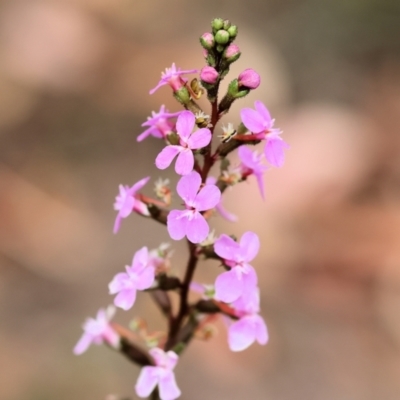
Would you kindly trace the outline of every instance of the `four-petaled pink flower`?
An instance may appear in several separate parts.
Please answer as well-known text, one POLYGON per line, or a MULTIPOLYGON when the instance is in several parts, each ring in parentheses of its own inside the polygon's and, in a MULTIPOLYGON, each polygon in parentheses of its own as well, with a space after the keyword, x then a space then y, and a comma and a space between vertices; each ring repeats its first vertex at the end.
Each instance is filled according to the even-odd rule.
POLYGON ((151 95, 161 87, 165 85, 170 85, 174 92, 175 92, 181 88, 186 84, 187 80, 181 77, 181 75, 197 73, 197 69, 187 70, 182 70, 176 67, 174 62, 170 68, 166 68, 165 72, 161 72, 161 79, 157 85, 157 86, 150 90, 149 94, 151 95))
POLYGON ((151 177, 146 177, 136 183, 132 187, 121 185, 119 187, 119 193, 116 197, 114 205, 114 209, 118 211, 118 213, 114 225, 113 233, 117 233, 118 232, 122 218, 126 218, 134 211, 142 215, 150 216, 147 205, 141 201, 137 198, 136 192, 143 188, 151 177))
MULTIPOLYGON (((224 208, 222 204, 222 198, 221 200, 215 207, 217 211, 222 217, 231 222, 235 222, 238 220, 237 216, 231 213, 224 208)), ((208 177, 206 181, 206 184, 216 184, 217 180, 215 177, 208 177)))
POLYGON ((270 164, 276 167, 281 167, 284 162, 284 149, 289 147, 287 143, 279 136, 282 133, 280 129, 273 128, 274 123, 274 119, 272 119, 268 110, 261 101, 255 101, 255 110, 248 108, 243 108, 241 111, 241 119, 246 128, 250 131, 260 140, 266 140, 264 151, 266 158, 270 164))
POLYGON ((241 161, 241 166, 240 166, 242 177, 244 178, 252 174, 256 177, 260 192, 263 199, 265 198, 264 190, 263 177, 264 172, 269 168, 262 163, 262 155, 257 154, 257 152, 251 150, 246 146, 241 146, 238 151, 238 154, 241 161))
POLYGON ((159 348, 152 348, 149 352, 153 358, 156 366, 146 366, 142 368, 135 387, 136 393, 139 397, 144 398, 148 397, 153 391, 158 384, 159 394, 161 400, 173 400, 177 398, 181 395, 181 392, 177 385, 173 371, 178 361, 178 355, 172 351, 165 352, 159 348))
POLYGON ((260 309, 259 304, 259 292, 258 288, 247 295, 246 298, 241 297, 232 304, 231 305, 234 309, 236 314, 239 318, 237 321, 229 323, 228 330, 228 342, 229 346, 232 351, 241 351, 246 349, 255 341, 262 345, 266 344, 268 340, 268 333, 267 328, 263 319, 259 314, 260 309))
POLYGON ((176 174, 187 175, 193 170, 194 162, 194 156, 192 150, 200 149, 208 145, 211 140, 211 131, 207 128, 202 128, 192 133, 192 131, 195 125, 195 117, 193 113, 189 111, 183 111, 179 116, 176 123, 176 127, 179 138, 180 145, 167 145, 158 155, 155 162, 157 167, 160 169, 165 169, 169 166, 176 155, 178 155, 175 167, 176 174))
POLYGON ((199 173, 192 171, 191 173, 182 177, 177 184, 177 191, 179 195, 184 201, 186 210, 173 210, 168 214, 167 221, 167 229, 172 239, 179 240, 186 236, 188 240, 194 243, 199 243, 206 239, 209 232, 209 227, 207 222, 200 212, 212 209, 220 202, 221 192, 215 185, 207 184, 199 191, 201 184, 201 178, 199 173))
POLYGON ((146 138, 151 135, 157 138, 166 138, 167 135, 173 132, 175 124, 168 120, 178 116, 183 112, 181 111, 174 113, 169 113, 164 105, 161 105, 159 113, 152 111, 152 116, 147 118, 147 121, 141 125, 145 127, 149 127, 137 137, 137 141, 140 142, 146 138))
POLYGON ((247 296, 250 292, 254 290, 257 284, 257 276, 255 270, 249 263, 254 259, 258 252, 259 248, 259 240, 257 235, 252 232, 247 232, 242 235, 239 243, 234 241, 231 237, 223 234, 214 242, 214 252, 223 259, 225 265, 231 268, 229 271, 224 272, 218 276, 215 282, 215 298, 224 302, 230 303, 242 296, 247 296))
POLYGON ((117 348, 119 344, 119 336, 110 325, 109 322, 115 313, 115 309, 113 306, 109 306, 107 310, 101 309, 99 310, 95 319, 91 318, 87 319, 83 326, 84 333, 79 340, 73 350, 74 354, 79 355, 85 352, 91 344, 99 345, 105 343, 115 348, 117 348))
POLYGON ((149 257, 149 253, 147 247, 143 247, 134 254, 133 260, 131 266, 126 266, 126 273, 118 273, 109 284, 109 290, 110 294, 114 294, 118 293, 114 300, 114 305, 125 310, 129 310, 135 302, 137 290, 144 290, 148 288, 153 284, 155 277, 155 268, 149 257))

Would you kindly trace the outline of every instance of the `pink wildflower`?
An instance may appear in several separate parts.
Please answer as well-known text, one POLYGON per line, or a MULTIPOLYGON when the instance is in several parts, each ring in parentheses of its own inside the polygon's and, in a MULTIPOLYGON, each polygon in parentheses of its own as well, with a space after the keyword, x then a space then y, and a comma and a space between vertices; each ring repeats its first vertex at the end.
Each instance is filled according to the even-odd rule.
MULTIPOLYGON (((223 207, 222 202, 222 197, 221 200, 215 207, 217 211, 221 216, 222 217, 231 222, 235 222, 238 220, 237 216, 229 212, 223 207)), ((214 177, 208 177, 206 181, 206 184, 211 184, 215 185, 217 181, 218 180, 214 177)))
POLYGON ((267 328, 263 319, 259 314, 260 310, 259 303, 259 289, 250 292, 250 295, 245 298, 241 297, 232 304, 231 305, 234 309, 236 314, 240 319, 230 324, 228 328, 228 342, 229 346, 232 351, 241 351, 246 349, 255 341, 262 345, 266 344, 268 340, 268 335, 267 328))
POLYGON ((259 240, 257 235, 252 232, 247 232, 242 235, 239 243, 234 241, 231 237, 223 234, 215 241, 214 248, 215 253, 224 260, 224 264, 231 268, 229 271, 224 272, 218 276, 215 282, 215 297, 223 302, 230 303, 238 299, 239 297, 244 296, 253 291, 257 284, 257 276, 255 270, 249 263, 254 259, 258 252, 259 248, 259 240))
POLYGON ((134 304, 136 297, 136 290, 144 290, 148 288, 153 284, 155 277, 155 268, 149 257, 149 255, 147 247, 143 247, 134 254, 133 260, 131 266, 126 266, 126 273, 117 273, 109 284, 109 290, 110 294, 114 294, 118 293, 114 300, 114 305, 125 310, 129 310, 134 304))
POLYGON ((153 391, 158 384, 160 399, 163 400, 173 400, 177 398, 182 394, 176 383, 175 376, 173 371, 179 359, 177 354, 172 351, 165 352, 159 348, 152 348, 149 352, 153 358, 156 366, 146 366, 142 368, 135 387, 136 393, 139 397, 144 398, 148 397, 153 391))
POLYGON ((189 111, 183 111, 179 116, 176 123, 176 129, 179 136, 180 144, 178 145, 167 145, 158 155, 155 162, 157 167, 160 169, 166 169, 172 162, 176 155, 178 155, 175 167, 176 173, 180 175, 187 175, 193 170, 194 162, 194 158, 192 150, 203 148, 209 144, 211 140, 211 131, 207 128, 202 128, 192 133, 196 119, 193 113, 189 111))
POLYGON ((265 171, 269 168, 261 162, 262 155, 257 154, 257 152, 253 152, 246 146, 241 146, 238 151, 239 157, 242 162, 240 167, 243 179, 244 178, 252 174, 256 177, 260 192, 263 199, 265 198, 264 191, 263 175, 265 171))
POLYGON ((246 128, 250 131, 260 140, 266 140, 266 144, 264 149, 264 153, 266 158, 270 164, 276 167, 281 167, 284 162, 284 149, 289 147, 287 143, 279 136, 282 133, 280 129, 273 128, 274 123, 274 119, 272 119, 268 110, 261 101, 255 101, 255 110, 248 108, 241 109, 241 119, 246 128))
POLYGON ((114 205, 114 209, 118 211, 118 213, 114 225, 113 233, 117 233, 118 232, 122 218, 126 218, 134 211, 142 215, 150 215, 146 204, 139 200, 136 194, 136 192, 143 188, 151 177, 146 177, 136 183, 130 188, 128 186, 120 185, 119 188, 119 193, 116 197, 114 205))
POLYGON ((168 84, 170 85, 174 92, 178 91, 181 88, 186 84, 187 80, 181 77, 181 75, 197 73, 197 69, 187 70, 182 70, 176 67, 174 62, 170 68, 166 68, 165 72, 161 72, 161 79, 155 88, 149 91, 150 96, 152 94, 161 87, 168 84))
POLYGON ((201 177, 196 171, 192 171, 191 173, 182 177, 177 184, 177 191, 179 195, 184 201, 186 210, 173 210, 168 214, 167 221, 167 226, 168 232, 172 239, 179 240, 186 236, 193 243, 199 243, 206 239, 209 232, 209 227, 207 222, 200 212, 214 208, 220 202, 221 192, 215 185, 207 184, 201 189, 201 177))
POLYGON ((87 319, 83 326, 84 333, 83 334, 74 348, 73 351, 75 355, 79 355, 85 352, 91 344, 99 345, 105 343, 115 348, 119 345, 119 336, 110 325, 109 322, 115 313, 115 309, 113 306, 109 306, 106 310, 100 309, 97 314, 96 319, 91 318, 87 319))
POLYGON ((168 134, 172 133, 174 128, 175 124, 169 121, 170 117, 171 118, 177 117, 182 111, 174 113, 169 113, 163 104, 158 113, 153 111, 152 116, 147 118, 147 121, 141 125, 150 127, 144 131, 137 137, 137 141, 140 142, 146 138, 151 135, 157 138, 165 138, 168 134))

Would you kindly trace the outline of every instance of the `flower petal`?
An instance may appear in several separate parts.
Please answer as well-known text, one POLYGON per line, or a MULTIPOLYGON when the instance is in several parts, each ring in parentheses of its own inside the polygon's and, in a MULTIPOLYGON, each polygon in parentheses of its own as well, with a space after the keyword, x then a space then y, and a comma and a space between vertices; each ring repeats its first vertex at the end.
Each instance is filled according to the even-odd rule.
POLYGON ((193 169, 194 163, 194 158, 193 154, 191 150, 187 148, 186 148, 182 150, 178 156, 175 166, 175 172, 180 175, 186 175, 190 173, 193 169))
POLYGON ((145 398, 149 396, 155 388, 158 380, 157 375, 157 367, 147 366, 142 368, 135 387, 136 394, 141 398, 145 398))
POLYGON ((201 184, 201 179, 200 174, 195 171, 193 171, 187 175, 183 176, 179 181, 177 185, 177 191, 179 195, 186 203, 194 200, 199 189, 201 184))
POLYGON ((215 207, 220 201, 221 197, 221 193, 217 186, 213 185, 205 185, 196 196, 195 201, 196 209, 199 211, 203 211, 211 209, 215 207))
POLYGON ((275 137, 268 138, 264 148, 264 153, 267 160, 270 164, 276 167, 282 167, 284 163, 284 149, 289 147, 286 142, 284 142, 280 137, 274 136, 275 137))
POLYGON ((253 133, 260 133, 264 131, 265 130, 264 125, 264 120, 261 114, 254 110, 249 108, 244 108, 240 111, 241 119, 246 128, 253 133))
POLYGON ((133 195, 138 191, 142 189, 147 183, 149 181, 150 177, 145 177, 136 183, 131 187, 129 191, 133 195))
POLYGON ((212 136, 210 130, 207 128, 201 128, 196 131, 189 137, 187 141, 189 148, 194 149, 199 149, 204 147, 208 145, 211 141, 212 136))
POLYGON ((115 234, 117 233, 120 227, 121 222, 122 218, 120 214, 118 213, 114 223, 113 232, 115 234))
POLYGON ((257 182, 260 192, 262 199, 265 200, 265 192, 264 188, 263 173, 254 173, 254 174, 256 178, 257 182))
POLYGON ((133 289, 127 289, 120 291, 114 299, 114 302, 115 306, 119 307, 125 310, 125 311, 131 309, 135 301, 136 297, 136 289, 131 288, 133 289))
POLYGON ((214 246, 214 251, 215 251, 217 255, 226 260, 235 260, 235 255, 240 252, 239 251, 240 248, 238 243, 233 240, 232 238, 225 234, 223 234, 215 241, 214 246))
POLYGON ((221 203, 217 204, 216 209, 221 216, 222 217, 227 220, 231 222, 236 222, 238 219, 239 218, 235 215, 226 210, 221 203))
POLYGON ((195 123, 195 117, 193 113, 189 111, 183 111, 178 117, 176 122, 176 126, 177 132, 180 137, 185 138, 187 139, 191 133, 194 127, 195 123))
POLYGON ((114 277, 108 286, 109 290, 109 294, 115 294, 119 292, 125 288, 126 287, 125 282, 130 279, 127 273, 119 273, 114 276, 114 277))
POLYGON ((173 400, 177 398, 181 395, 181 392, 177 385, 174 373, 171 371, 160 378, 159 385, 159 389, 160 399, 163 400, 173 400))
POLYGON ((135 253, 133 257, 132 266, 133 268, 129 269, 133 272, 138 272, 144 269, 144 268, 147 264, 149 259, 149 255, 147 247, 144 246, 135 253))
POLYGON ((160 152, 156 158, 155 163, 157 167, 158 168, 162 170, 168 168, 171 163, 176 155, 182 150, 181 146, 172 145, 168 145, 160 152))
POLYGON ((144 290, 152 286, 153 283, 155 278, 155 272, 154 267, 150 266, 147 266, 140 274, 138 277, 137 285, 137 289, 140 290, 144 290))
POLYGON ((265 345, 268 341, 269 337, 267 328, 265 323, 262 317, 258 315, 257 315, 252 318, 254 318, 255 326, 255 333, 257 342, 261 345, 265 345))
POLYGON ((239 280, 235 271, 231 270, 219 275, 215 282, 215 298, 224 302, 230 303, 236 300, 242 294, 243 290, 243 280, 239 280))
POLYGON ((83 333, 83 334, 75 346, 73 350, 73 352, 75 355, 79 355, 85 352, 91 344, 93 340, 93 339, 92 335, 85 333, 83 333))
POLYGON ((169 234, 172 239, 176 240, 180 240, 185 237, 186 231, 186 227, 188 220, 186 216, 184 215, 186 211, 177 210, 173 210, 169 212, 167 219, 167 229, 169 234))
POLYGON ((207 238, 209 231, 209 227, 207 222, 203 216, 199 212, 195 212, 194 216, 188 220, 186 227, 186 235, 189 241, 193 243, 199 243, 203 241, 207 238))
POLYGON ((265 128, 270 128, 272 124, 271 123, 272 118, 268 110, 264 104, 260 101, 255 101, 255 103, 254 103, 256 111, 263 117, 264 123, 265 128))
POLYGON ((255 327, 251 319, 252 318, 244 317, 239 320, 231 325, 228 330, 228 340, 229 346, 232 351, 240 351, 244 350, 250 346, 255 340, 256 333, 255 331, 255 327))
POLYGON ((255 258, 258 253, 260 245, 260 241, 259 240, 258 235, 253 232, 248 231, 243 234, 241 238, 239 243, 240 247, 240 253, 242 257, 246 262, 250 262, 255 258))

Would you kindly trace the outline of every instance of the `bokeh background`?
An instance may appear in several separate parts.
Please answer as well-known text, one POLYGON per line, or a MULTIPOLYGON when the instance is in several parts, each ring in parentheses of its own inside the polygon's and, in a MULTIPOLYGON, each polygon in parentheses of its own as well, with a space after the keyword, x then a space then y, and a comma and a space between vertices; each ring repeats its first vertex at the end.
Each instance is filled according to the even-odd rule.
MULTIPOLYGON (((400 3, 395 0, 244 0, 233 1, 91 0, 1 0, 0 13, 0 398, 7 400, 101 400, 112 394, 133 400, 138 368, 106 348, 93 347, 81 358, 71 355, 85 318, 111 302, 106 286, 114 274, 130 261, 134 251, 147 244, 152 249, 168 239, 166 231, 152 221, 133 216, 124 221, 119 235, 111 235, 115 214, 112 206, 119 183, 132 184, 145 175, 169 177, 174 185, 177 180, 171 169, 161 174, 153 165, 162 143, 151 138, 138 146, 136 138, 146 117, 164 103, 173 111, 180 110, 165 87, 150 97, 147 92, 158 82, 161 70, 175 62, 183 68, 199 68, 204 64, 198 37, 208 29, 212 18, 221 16, 240 26, 237 42, 243 55, 231 70, 231 79, 245 68, 253 67, 262 75, 262 87, 234 106, 224 121, 237 123, 239 109, 260 99, 268 106, 291 146, 284 168, 266 173, 267 200, 262 202, 253 178, 225 193, 225 206, 241 218, 236 225, 214 217, 212 223, 217 233, 259 232, 263 246, 256 263, 262 290, 262 311, 270 331, 270 343, 264 347, 254 345, 244 353, 230 353, 223 324, 217 324, 219 334, 208 342, 195 341, 176 368, 183 399, 360 400, 399 400, 400 387, 400 3)), ((158 310, 144 294, 130 313, 119 312, 115 320, 124 324, 137 315, 146 317, 151 329, 163 328, 158 310)), ((182 274, 185 246, 175 242, 174 271, 182 274)), ((204 263, 195 278, 213 280, 218 271, 213 263, 204 263)))

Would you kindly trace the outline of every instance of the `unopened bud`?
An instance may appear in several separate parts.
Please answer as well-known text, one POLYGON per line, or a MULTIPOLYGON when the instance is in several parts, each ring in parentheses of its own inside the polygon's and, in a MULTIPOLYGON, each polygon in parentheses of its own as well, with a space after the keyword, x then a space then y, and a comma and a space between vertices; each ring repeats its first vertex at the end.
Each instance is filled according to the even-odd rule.
POLYGON ((239 87, 244 87, 250 89, 257 89, 260 84, 260 75, 254 70, 250 68, 245 70, 239 74, 238 81, 239 87))
POLYGON ((224 24, 224 20, 221 18, 217 18, 212 21, 211 26, 214 33, 223 28, 224 24))
POLYGON ((200 42, 204 49, 209 50, 213 48, 215 42, 214 37, 211 33, 207 32, 200 37, 200 42))
POLYGON ((240 56, 241 54, 240 49, 237 45, 233 44, 230 44, 225 50, 223 55, 226 60, 228 63, 232 63, 237 60, 240 56))
POLYGON ((224 22, 223 29, 228 30, 231 26, 231 22, 228 20, 224 20, 224 22))
POLYGON ((229 34, 226 30, 222 30, 222 29, 218 31, 217 32, 215 35, 215 41, 219 44, 223 45, 229 42, 230 38, 229 34))
POLYGON ((202 81, 208 84, 212 84, 211 85, 215 84, 218 80, 219 75, 215 68, 214 68, 210 66, 205 66, 207 67, 203 67, 200 73, 200 77, 202 81))
POLYGON ((231 26, 227 29, 227 30, 229 34, 231 39, 237 38, 236 37, 238 32, 238 30, 237 26, 233 25, 231 26))

